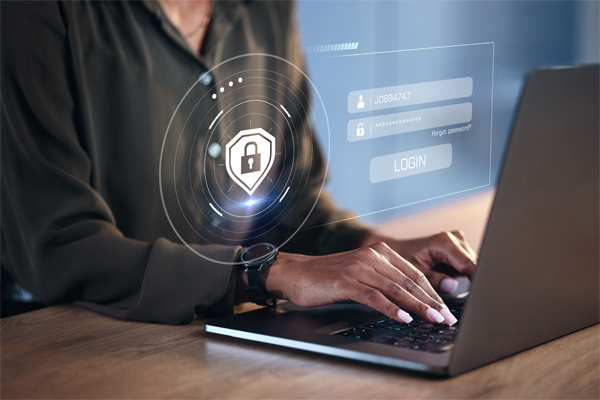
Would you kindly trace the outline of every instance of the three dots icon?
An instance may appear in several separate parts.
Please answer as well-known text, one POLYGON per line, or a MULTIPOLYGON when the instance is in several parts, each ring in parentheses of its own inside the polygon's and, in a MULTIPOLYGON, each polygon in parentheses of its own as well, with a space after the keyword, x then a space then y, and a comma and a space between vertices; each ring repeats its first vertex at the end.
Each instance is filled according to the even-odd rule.
MULTIPOLYGON (((225 86, 221 86, 219 89, 220 94, 225 92, 225 86)), ((213 93, 212 95, 212 99, 215 100, 216 100, 217 96, 217 93, 213 93)), ((234 83, 233 81, 229 81, 228 85, 229 87, 233 87, 234 83)), ((239 77, 237 81, 238 83, 242 83, 243 82, 243 78, 241 77, 239 77)))

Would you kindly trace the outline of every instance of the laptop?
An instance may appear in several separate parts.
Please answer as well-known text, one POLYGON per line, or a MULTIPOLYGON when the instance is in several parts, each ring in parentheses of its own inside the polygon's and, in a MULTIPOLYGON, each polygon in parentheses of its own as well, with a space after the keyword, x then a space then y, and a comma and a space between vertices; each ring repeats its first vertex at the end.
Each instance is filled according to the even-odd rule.
POLYGON ((446 376, 454 376, 598 323, 600 314, 599 281, 599 80, 599 65, 537 70, 528 74, 514 121, 498 184, 469 294, 443 299, 460 321, 453 327, 430 323, 417 317, 409 324, 398 323, 362 304, 338 304, 308 309, 300 307, 290 302, 208 322, 205 327, 208 332, 388 366, 446 376))

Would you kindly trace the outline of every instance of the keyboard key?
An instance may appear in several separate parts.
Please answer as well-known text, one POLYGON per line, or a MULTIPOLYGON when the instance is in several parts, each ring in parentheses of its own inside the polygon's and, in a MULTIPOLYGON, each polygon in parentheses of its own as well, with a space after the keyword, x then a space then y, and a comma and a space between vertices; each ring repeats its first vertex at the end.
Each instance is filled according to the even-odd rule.
POLYGON ((381 337, 377 337, 370 340, 369 341, 376 343, 384 344, 388 345, 392 345, 397 342, 396 338, 381 337))
MULTIPOLYGON (((458 323, 451 327, 442 324, 432 323, 416 316, 412 315, 414 319, 411 323, 401 323, 390 318, 381 319, 335 333, 335 335, 350 338, 357 340, 361 340, 403 348, 408 348, 421 351, 428 351, 436 353, 441 353, 449 350, 453 348, 457 330, 458 323)), ((456 317, 462 311, 458 307, 451 309, 456 317)))
POLYGON ((415 331, 422 332, 428 332, 432 329, 428 328, 417 327, 413 329, 417 330, 415 331))
POLYGON ((361 328, 366 329, 376 329, 381 328, 385 325, 379 324, 371 323, 369 324, 365 324, 360 326, 361 328))
POLYGON ((351 338, 361 340, 369 340, 375 337, 376 336, 371 333, 373 332, 364 332, 366 333, 361 333, 353 335, 354 336, 348 336, 351 338))
POLYGON ((384 329, 376 329, 372 330, 368 330, 359 334, 362 338, 367 338, 362 340, 370 340, 370 339, 382 336, 387 337, 391 336, 396 337, 400 336, 401 337, 405 336, 402 334, 396 334, 396 332, 391 331, 384 329))

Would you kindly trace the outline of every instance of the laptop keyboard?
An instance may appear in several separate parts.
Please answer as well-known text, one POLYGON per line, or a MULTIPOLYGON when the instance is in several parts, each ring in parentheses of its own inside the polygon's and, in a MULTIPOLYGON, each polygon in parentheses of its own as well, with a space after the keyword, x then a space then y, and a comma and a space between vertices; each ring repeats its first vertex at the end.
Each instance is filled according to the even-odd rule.
POLYGON ((335 332, 334 335, 345 337, 352 340, 361 340, 415 350, 437 353, 441 353, 450 350, 454 347, 454 343, 459 327, 464 304, 460 304, 450 308, 451 313, 459 320, 454 326, 450 326, 442 324, 432 323, 412 314, 413 321, 409 323, 401 323, 390 318, 382 319, 346 329, 342 331, 335 332))

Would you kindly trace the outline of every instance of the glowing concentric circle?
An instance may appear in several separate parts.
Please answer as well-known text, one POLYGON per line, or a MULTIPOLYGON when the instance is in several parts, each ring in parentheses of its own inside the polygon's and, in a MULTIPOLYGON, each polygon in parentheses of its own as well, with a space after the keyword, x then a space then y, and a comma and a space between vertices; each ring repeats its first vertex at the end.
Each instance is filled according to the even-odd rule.
MULTIPOLYGON (((322 192, 329 161, 330 133, 326 109, 318 90, 303 70, 284 58, 268 54, 252 53, 231 58, 216 65, 207 72, 214 78, 212 87, 205 86, 199 81, 194 82, 181 99, 170 120, 161 148, 159 168, 159 186, 162 204, 169 223, 179 240, 198 256, 213 263, 235 265, 241 262, 214 258, 220 246, 246 246, 260 242, 269 242, 279 248, 289 242, 306 223, 322 192), (253 129, 264 132, 263 137, 273 137, 273 148, 266 152, 253 145, 254 155, 241 154, 241 159, 250 158, 262 169, 265 164, 260 160, 269 160, 272 167, 266 171, 260 170, 262 180, 252 191, 243 189, 234 173, 250 173, 226 168, 226 147, 239 132, 253 129), (318 151, 312 121, 323 121, 327 129, 327 140, 322 153, 318 151), (318 101, 310 103, 309 89, 318 101)), ((233 162, 242 162, 237 158, 233 162)))

